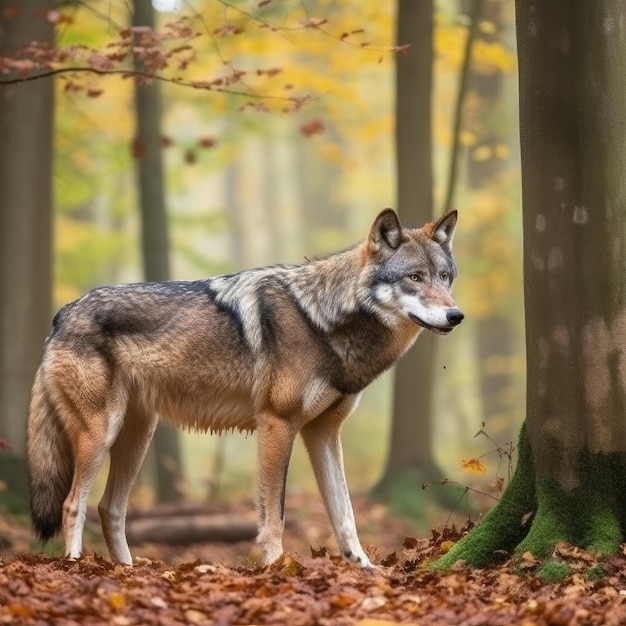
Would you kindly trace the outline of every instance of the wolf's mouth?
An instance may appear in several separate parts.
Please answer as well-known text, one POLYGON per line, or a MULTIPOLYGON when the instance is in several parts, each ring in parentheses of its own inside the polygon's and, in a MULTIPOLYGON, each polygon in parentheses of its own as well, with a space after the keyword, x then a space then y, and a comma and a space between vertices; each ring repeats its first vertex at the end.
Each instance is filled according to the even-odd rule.
POLYGON ((409 317, 417 324, 430 331, 434 333, 444 335, 450 333, 454 327, 439 327, 431 325, 425 322, 413 314, 409 313, 409 317))

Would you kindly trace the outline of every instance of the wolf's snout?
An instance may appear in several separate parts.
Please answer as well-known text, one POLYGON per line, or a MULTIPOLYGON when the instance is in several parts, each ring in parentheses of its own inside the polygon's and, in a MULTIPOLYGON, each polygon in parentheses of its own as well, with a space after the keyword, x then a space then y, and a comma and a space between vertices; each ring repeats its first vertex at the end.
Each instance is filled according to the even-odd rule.
POLYGON ((449 309, 446 313, 446 317, 448 322, 451 326, 455 326, 461 323, 464 318, 464 315, 461 310, 457 308, 452 308, 454 309, 449 309))

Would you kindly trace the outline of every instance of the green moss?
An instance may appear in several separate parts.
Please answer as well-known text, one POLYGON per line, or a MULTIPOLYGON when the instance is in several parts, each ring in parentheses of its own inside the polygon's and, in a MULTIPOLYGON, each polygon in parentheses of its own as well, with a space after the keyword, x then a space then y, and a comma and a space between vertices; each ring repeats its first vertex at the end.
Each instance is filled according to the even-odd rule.
POLYGON ((617 552, 622 541, 622 531, 619 517, 614 507, 609 507, 604 504, 596 501, 590 508, 587 518, 588 522, 583 543, 584 547, 591 551, 606 556, 617 552))
POLYGON ((576 523, 571 513, 575 510, 574 506, 576 502, 575 496, 564 492, 551 480, 545 480, 540 482, 538 493, 538 508, 534 519, 525 538, 517 544, 515 552, 521 554, 525 552, 530 552, 537 558, 545 558, 549 557, 557 543, 565 541, 571 542, 572 525, 576 523))
POLYGON ((530 447, 524 424, 520 432, 518 464, 513 478, 499 502, 477 527, 430 567, 437 569, 447 569, 460 559, 470 566, 485 567, 512 550, 519 556, 529 551, 537 559, 549 559, 539 570, 545 580, 562 579, 569 567, 550 558, 557 544, 563 542, 577 546, 604 556, 616 553, 623 541, 626 522, 626 496, 622 485, 626 482, 626 454, 593 454, 584 450, 579 454, 577 470, 581 485, 576 489, 565 491, 550 477, 536 478, 530 447), (536 510, 532 523, 524 524, 528 514, 536 510))
POLYGON ((502 551, 511 551, 526 534, 529 523, 526 517, 536 509, 535 490, 535 480, 531 452, 524 424, 520 430, 518 463, 513 478, 496 506, 489 512, 475 529, 450 549, 450 551, 431 565, 432 569, 447 569, 460 559, 470 566, 485 567, 502 556, 502 551))
POLYGON ((582 529, 581 545, 591 551, 604 555, 616 553, 623 540, 622 521, 625 503, 623 499, 623 485, 624 469, 622 456, 613 454, 606 455, 585 455, 584 465, 580 473, 586 477, 584 499, 586 503, 585 525, 582 529))
POLYGON ((585 577, 591 581, 597 581, 603 579, 607 574, 607 572, 602 565, 597 565, 590 568, 585 572, 585 577))
POLYGON ((563 562, 554 559, 550 559, 541 566, 537 572, 537 574, 545 583, 556 583, 561 582, 573 573, 570 566, 563 562))

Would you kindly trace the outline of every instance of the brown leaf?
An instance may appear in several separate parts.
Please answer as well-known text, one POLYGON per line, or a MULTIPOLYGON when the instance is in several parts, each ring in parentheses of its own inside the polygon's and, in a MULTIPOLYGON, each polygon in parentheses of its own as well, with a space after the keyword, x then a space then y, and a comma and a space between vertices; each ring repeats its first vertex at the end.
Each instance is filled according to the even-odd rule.
POLYGON ((535 568, 539 563, 539 562, 530 551, 526 551, 521 555, 520 559, 519 566, 522 570, 535 568))
POLYGON ((534 515, 534 511, 530 511, 522 515, 521 522, 521 526, 526 526, 529 521, 533 516, 534 515))
POLYGON ((21 8, 18 4, 17 0, 14 4, 5 5, 2 9, 2 20, 8 20, 15 19, 20 16, 21 12, 21 8))
POLYGON ((137 160, 145 157, 146 153, 146 148, 145 143, 140 137, 135 137, 131 143, 131 154, 133 158, 137 160))
POLYGON ((318 117, 313 119, 300 125, 300 131, 303 136, 308 137, 318 134, 322 133, 324 130, 324 124, 318 117))
POLYGON ((217 140, 213 137, 201 137, 198 142, 201 148, 208 149, 215 147, 217 144, 217 140))
POLYGON ((326 547, 322 546, 318 549, 313 548, 313 546, 310 546, 311 554, 312 558, 324 558, 328 555, 328 551, 326 547))

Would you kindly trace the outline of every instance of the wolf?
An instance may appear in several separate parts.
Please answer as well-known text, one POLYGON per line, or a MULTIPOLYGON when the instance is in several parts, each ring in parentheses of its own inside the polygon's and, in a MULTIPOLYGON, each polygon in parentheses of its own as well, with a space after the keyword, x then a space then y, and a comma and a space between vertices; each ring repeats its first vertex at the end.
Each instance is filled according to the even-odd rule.
POLYGON ((292 447, 298 432, 302 437, 343 558, 364 568, 374 567, 359 542, 343 466, 340 427, 358 403, 360 392, 407 351, 423 328, 442 335, 451 332, 465 317, 450 295, 456 269, 452 256, 452 241, 457 219, 456 210, 418 229, 403 228, 395 211, 386 208, 375 218, 364 241, 344 251, 301 264, 269 266, 195 281, 168 281, 99 287, 60 309, 53 320, 33 386, 27 429, 26 448, 33 526, 43 543, 62 530, 66 556, 80 558, 88 494, 108 452, 111 458, 108 479, 98 507, 102 530, 112 560, 133 565, 124 530, 128 498, 160 415, 181 426, 204 431, 221 432, 232 429, 258 432, 257 495, 262 562, 269 565, 281 556, 285 513, 285 485, 292 447))

